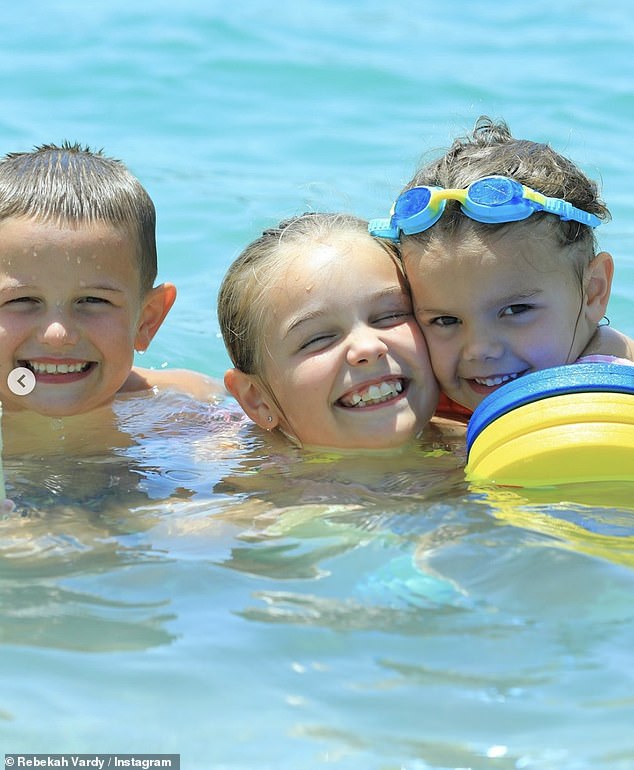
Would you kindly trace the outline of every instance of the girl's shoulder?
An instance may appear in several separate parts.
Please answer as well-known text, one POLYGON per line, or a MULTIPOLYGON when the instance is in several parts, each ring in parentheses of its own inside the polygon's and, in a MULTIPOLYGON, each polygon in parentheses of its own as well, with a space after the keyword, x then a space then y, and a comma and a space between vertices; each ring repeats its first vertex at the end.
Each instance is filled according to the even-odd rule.
POLYGON ((606 356, 621 359, 625 359, 624 363, 634 362, 634 340, 610 326, 601 326, 596 331, 592 339, 583 352, 578 362, 582 362, 592 357, 601 356, 606 356))

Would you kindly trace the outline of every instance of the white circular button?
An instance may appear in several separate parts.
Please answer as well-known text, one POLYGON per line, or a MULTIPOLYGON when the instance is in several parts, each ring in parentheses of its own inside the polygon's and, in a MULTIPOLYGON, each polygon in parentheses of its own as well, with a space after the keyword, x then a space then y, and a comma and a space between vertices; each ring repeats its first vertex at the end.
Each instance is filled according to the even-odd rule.
POLYGON ((27 395, 32 392, 36 384, 35 374, 29 369, 25 367, 15 367, 9 374, 7 378, 7 384, 12 393, 16 395, 27 395))

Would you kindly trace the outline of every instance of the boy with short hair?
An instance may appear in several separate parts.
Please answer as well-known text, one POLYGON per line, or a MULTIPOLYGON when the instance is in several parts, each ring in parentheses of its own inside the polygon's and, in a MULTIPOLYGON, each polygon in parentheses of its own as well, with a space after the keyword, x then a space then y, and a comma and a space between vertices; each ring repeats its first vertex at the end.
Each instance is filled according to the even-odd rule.
POLYGON ((68 417, 87 413, 112 403, 118 394, 147 390, 157 386, 181 391, 206 399, 223 391, 214 381, 200 374, 182 370, 154 371, 133 366, 134 351, 146 350, 175 301, 176 289, 170 282, 154 286, 157 270, 154 205, 145 189, 122 162, 76 144, 44 145, 24 153, 10 153, 0 160, 0 396, 5 414, 27 410, 48 417, 68 417), (36 382, 31 392, 17 393, 9 387, 8 377, 15 368, 30 370, 36 382))

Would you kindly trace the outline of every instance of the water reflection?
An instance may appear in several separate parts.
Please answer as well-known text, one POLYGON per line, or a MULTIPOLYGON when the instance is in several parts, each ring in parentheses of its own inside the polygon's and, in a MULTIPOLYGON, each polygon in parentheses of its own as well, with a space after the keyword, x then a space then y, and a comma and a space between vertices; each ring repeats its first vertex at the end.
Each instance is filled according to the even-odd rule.
POLYGON ((545 536, 553 546, 564 548, 628 567, 634 567, 634 483, 606 483, 564 485, 545 489, 508 489, 490 486, 473 489, 481 504, 502 523, 545 536))
POLYGON ((120 739, 136 729, 135 713, 153 713, 178 692, 178 706, 170 711, 170 733, 162 723, 152 745, 179 749, 182 736, 204 757, 211 734, 218 754, 255 768, 263 740, 271 743, 277 766, 289 766, 289 739, 301 766, 319 766, 338 759, 354 765, 507 767, 550 766, 555 745, 576 736, 579 751, 590 757, 593 730, 625 757, 632 709, 628 668, 633 632, 628 622, 634 570, 618 561, 616 542, 629 543, 631 530, 627 505, 602 506, 605 491, 592 503, 542 492, 469 488, 464 479, 463 437, 432 432, 402 454, 356 456, 325 452, 302 452, 222 411, 184 402, 167 408, 150 433, 133 403, 120 415, 128 437, 111 452, 7 459, 7 477, 24 504, 22 512, 0 521, 0 633, 5 671, 0 707, 8 716, 6 735, 22 728, 23 744, 51 750, 60 718, 33 737, 32 723, 43 724, 64 687, 68 692, 67 722, 84 731, 73 745, 88 745, 109 721, 85 724, 75 718, 98 693, 105 713, 117 709, 120 739), (258 721, 240 718, 256 711, 258 721))

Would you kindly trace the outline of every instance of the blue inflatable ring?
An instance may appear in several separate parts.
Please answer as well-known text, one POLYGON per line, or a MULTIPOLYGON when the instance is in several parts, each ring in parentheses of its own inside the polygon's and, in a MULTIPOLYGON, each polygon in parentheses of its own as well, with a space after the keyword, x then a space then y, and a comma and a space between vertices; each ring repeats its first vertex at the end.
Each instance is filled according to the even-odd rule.
POLYGON ((506 384, 485 398, 478 406, 470 419, 467 430, 467 453, 475 440, 486 427, 501 416, 521 406, 550 397, 575 393, 594 392, 624 393, 634 395, 634 367, 615 363, 579 363, 550 368, 530 373, 506 384))

